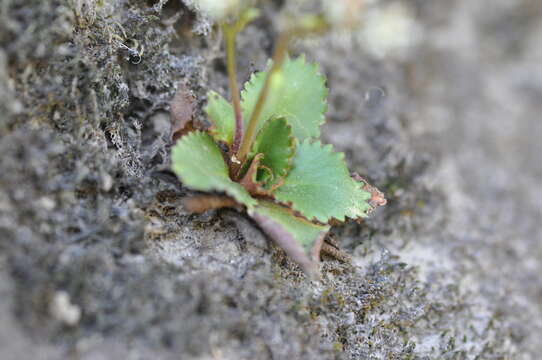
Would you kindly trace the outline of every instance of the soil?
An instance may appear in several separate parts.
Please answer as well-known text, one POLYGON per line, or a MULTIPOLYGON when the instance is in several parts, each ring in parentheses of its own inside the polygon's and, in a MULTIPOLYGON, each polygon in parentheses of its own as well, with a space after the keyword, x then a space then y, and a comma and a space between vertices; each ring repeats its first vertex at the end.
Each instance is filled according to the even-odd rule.
MULTIPOLYGON (((331 93, 323 139, 345 153, 350 168, 366 177, 386 194, 389 202, 362 224, 352 223, 331 230, 342 249, 351 256, 351 263, 323 257, 321 282, 313 282, 241 212, 220 209, 200 215, 188 214, 181 203, 191 192, 175 179, 166 175, 171 144, 169 106, 178 86, 187 86, 195 100, 196 121, 206 122, 202 109, 209 89, 228 95, 221 34, 190 0, 2 0, 0 4, 0 355, 1 359, 537 359, 542 350, 539 335, 542 331, 542 160, 542 70, 542 2, 537 0, 367 1, 362 29, 348 32, 335 29, 327 35, 293 42, 291 53, 319 63, 331 93)), ((261 15, 238 39, 240 79, 265 66, 285 15, 304 13, 299 1, 266 1, 261 15)))

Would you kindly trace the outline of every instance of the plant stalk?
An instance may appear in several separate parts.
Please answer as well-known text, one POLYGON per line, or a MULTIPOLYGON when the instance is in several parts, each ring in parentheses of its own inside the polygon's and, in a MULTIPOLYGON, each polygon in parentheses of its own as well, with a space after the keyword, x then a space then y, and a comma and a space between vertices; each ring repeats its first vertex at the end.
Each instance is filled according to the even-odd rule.
POLYGON ((279 36, 272 59, 272 66, 268 73, 263 86, 249 120, 248 126, 243 136, 240 148, 237 154, 236 160, 243 164, 245 161, 255 136, 258 121, 269 93, 271 83, 273 78, 281 68, 286 57, 289 42, 292 37, 297 36, 303 36, 308 34, 324 32, 329 28, 329 24, 320 16, 310 16, 299 21, 298 26, 284 32, 279 36))
POLYGON ((235 40, 237 32, 236 27, 228 24, 223 24, 223 31, 225 38, 225 43, 227 62, 227 70, 231 95, 231 100, 233 105, 235 122, 235 130, 231 154, 236 154, 239 150, 240 145, 243 137, 243 122, 240 102, 240 98, 237 80, 236 63, 235 54, 236 42, 235 40))
POLYGON ((276 45, 272 59, 272 66, 268 73, 257 101, 252 113, 238 153, 236 158, 243 163, 249 151, 254 138, 257 125, 266 100, 268 95, 273 76, 280 70, 286 56, 289 42, 292 37, 299 36, 304 36, 308 34, 323 32, 327 30, 329 25, 320 17, 311 17, 300 22, 299 26, 286 31, 280 35, 276 45))
POLYGON ((248 126, 243 138, 237 157, 242 162, 244 162, 252 144, 258 122, 258 119, 262 111, 269 92, 271 81, 273 77, 280 69, 286 56, 288 43, 292 35, 292 32, 285 32, 278 39, 272 59, 272 66, 268 73, 261 91, 260 92, 259 96, 250 118, 248 126))

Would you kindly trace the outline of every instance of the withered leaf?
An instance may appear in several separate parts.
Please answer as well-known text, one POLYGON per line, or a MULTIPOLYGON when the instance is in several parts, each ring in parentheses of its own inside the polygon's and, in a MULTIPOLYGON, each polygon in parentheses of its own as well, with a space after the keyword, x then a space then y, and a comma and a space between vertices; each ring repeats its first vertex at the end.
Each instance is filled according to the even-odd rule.
POLYGON ((178 85, 178 89, 170 105, 171 129, 171 138, 174 142, 184 135, 194 130, 193 117, 195 100, 187 86, 181 82, 178 85))

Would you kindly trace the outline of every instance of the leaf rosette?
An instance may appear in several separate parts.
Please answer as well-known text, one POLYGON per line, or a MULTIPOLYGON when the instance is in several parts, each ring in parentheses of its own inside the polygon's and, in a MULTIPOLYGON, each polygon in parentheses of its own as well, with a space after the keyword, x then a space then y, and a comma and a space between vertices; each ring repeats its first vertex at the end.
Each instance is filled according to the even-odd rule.
POLYGON ((320 74, 316 65, 307 63, 304 57, 293 59, 286 57, 279 71, 270 75, 271 63, 265 71, 252 75, 241 94, 241 103, 243 126, 247 127, 265 82, 269 80, 269 89, 266 101, 256 120, 256 134, 245 159, 238 159, 235 152, 236 120, 233 106, 224 97, 213 91, 209 92, 205 111, 212 126, 203 130, 195 130, 181 137, 172 149, 172 169, 185 186, 195 191, 221 193, 232 199, 239 205, 258 223, 262 230, 289 254, 308 274, 317 274, 320 249, 332 223, 343 222, 348 218, 357 220, 366 217, 375 207, 386 203, 382 193, 357 176, 351 176, 346 165, 344 153, 334 152, 331 145, 323 145, 319 140, 320 128, 325 119, 327 90, 324 77, 320 74))

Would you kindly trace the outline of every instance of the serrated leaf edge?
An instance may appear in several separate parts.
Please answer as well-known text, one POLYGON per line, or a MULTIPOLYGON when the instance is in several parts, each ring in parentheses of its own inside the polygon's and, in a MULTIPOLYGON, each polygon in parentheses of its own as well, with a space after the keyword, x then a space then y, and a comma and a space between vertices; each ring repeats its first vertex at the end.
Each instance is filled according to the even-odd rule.
MULTIPOLYGON (((214 94, 215 94, 221 97, 226 101, 226 103, 232 106, 230 102, 223 96, 219 93, 213 90, 209 90, 206 95, 207 97, 207 104, 202 108, 207 117, 211 125, 206 129, 207 133, 212 136, 215 141, 216 142, 222 143, 228 146, 232 145, 234 133, 231 140, 225 140, 218 137, 217 127, 216 124, 216 120, 213 120, 211 116, 208 111, 209 105, 210 107, 209 98, 214 94)), ((233 113, 233 107, 232 110, 233 113)))
MULTIPOLYGON (((216 188, 216 187, 211 190, 219 193, 223 193, 235 200, 238 204, 245 206, 249 210, 256 205, 257 201, 247 192, 249 196, 250 196, 254 203, 252 204, 248 204, 242 199, 238 198, 235 193, 233 193, 226 188, 216 188)), ((193 138, 197 136, 204 135, 210 136, 213 141, 216 141, 211 135, 203 131, 197 130, 192 132, 182 137, 181 141, 189 141, 193 138)), ((176 175, 183 184, 186 182, 182 173, 178 173, 174 171, 176 175)), ((227 164, 224 158, 224 155, 222 151, 218 146, 216 142, 214 142, 217 146, 223 158, 226 168, 227 164)), ((244 189, 241 184, 235 182, 230 179, 231 182, 240 186, 244 189)), ((187 188, 192 189, 190 186, 186 185, 187 188)), ((202 191, 210 193, 212 191, 202 191)))
MULTIPOLYGON (((269 122, 274 120, 277 121, 283 118, 286 120, 286 126, 289 131, 289 143, 287 147, 291 149, 291 153, 287 160, 287 166, 282 172, 284 173, 278 175, 273 173, 273 177, 271 186, 269 187, 268 192, 272 192, 281 185, 284 179, 292 168, 298 141, 293 134, 292 127, 285 116, 278 117, 273 117, 266 121, 266 122, 258 132, 255 139, 254 143, 251 145, 256 146, 256 140, 265 127, 269 122)), ((251 152, 251 156, 255 156, 256 152, 251 152)))
MULTIPOLYGON (((324 91, 320 102, 323 104, 323 110, 318 123, 317 135, 312 137, 314 139, 318 139, 321 135, 320 127, 326 123, 326 114, 328 110, 327 98, 329 94, 329 89, 326 85, 326 78, 320 71, 320 67, 317 62, 307 63, 306 60, 305 54, 301 54, 291 62, 300 61, 305 66, 307 66, 312 69, 314 74, 320 79, 320 83, 324 91)), ((243 112, 247 111, 245 103, 249 87, 253 87, 257 76, 266 76, 268 71, 272 68, 272 60, 269 59, 264 70, 252 73, 248 81, 246 81, 241 92, 241 107, 243 112)), ((272 118, 271 116, 266 122, 272 118)), ((289 60, 289 55, 286 55, 289 60)))
MULTIPOLYGON (((265 76, 267 75, 267 71, 271 69, 272 64, 272 60, 270 59, 269 59, 264 70, 258 71, 253 72, 250 76, 248 80, 244 83, 243 88, 240 95, 241 97, 241 109, 243 113, 247 110, 246 107, 246 97, 248 96, 249 88, 253 86, 254 88, 257 77, 262 76, 266 77, 265 76)), ((248 117, 249 120, 252 114, 250 113, 248 117)))
MULTIPOLYGON (((347 219, 351 219, 357 221, 368 216, 369 213, 372 212, 373 206, 367 201, 368 208, 363 215, 356 218, 345 216, 338 218, 334 216, 329 217, 326 222, 323 222, 319 219, 315 217, 310 218, 303 214, 303 212, 297 208, 292 201, 282 201, 276 198, 272 192, 270 196, 276 204, 280 204, 289 208, 293 210, 297 214, 307 220, 316 224, 324 224, 333 225, 345 223, 347 219)), ((341 161, 345 162, 345 154, 342 152, 334 152, 332 144, 325 144, 324 146, 320 140, 308 139, 303 140, 303 144, 307 142, 311 145, 317 145, 321 146, 324 150, 333 155, 336 155, 341 161)), ((359 183, 350 176, 348 178, 357 184, 359 183)), ((370 193, 361 187, 360 188, 369 194, 370 193)), ((370 196, 366 199, 370 201, 370 196)))

